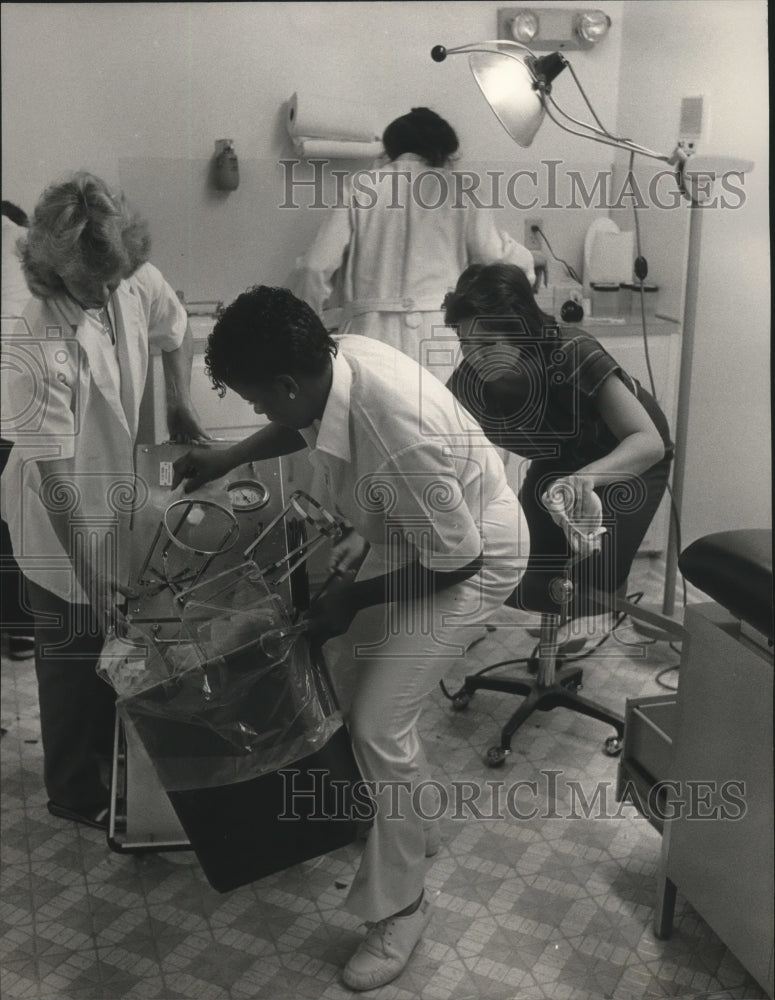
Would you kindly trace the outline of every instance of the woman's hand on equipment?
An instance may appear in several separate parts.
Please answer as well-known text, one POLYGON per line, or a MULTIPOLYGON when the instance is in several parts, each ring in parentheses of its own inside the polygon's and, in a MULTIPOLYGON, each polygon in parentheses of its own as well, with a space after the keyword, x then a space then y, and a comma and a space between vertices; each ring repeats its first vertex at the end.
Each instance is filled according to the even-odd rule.
POLYGON ((572 475, 558 479, 552 483, 542 497, 542 502, 553 519, 563 530, 574 552, 581 555, 587 555, 599 550, 601 546, 600 537, 605 531, 602 522, 603 513, 602 502, 594 490, 592 480, 582 475, 572 475))
POLYGON ((87 588, 92 606, 100 624, 101 629, 105 635, 114 630, 125 621, 124 608, 128 599, 138 597, 138 593, 120 584, 111 576, 101 573, 95 573, 88 582, 87 588))
POLYGON ((333 547, 328 566, 328 573, 338 573, 343 575, 348 573, 355 574, 362 564, 369 550, 369 544, 365 539, 352 529, 348 529, 333 547))
POLYGON ((228 473, 232 468, 224 450, 215 448, 201 447, 192 449, 173 463, 173 473, 172 490, 176 489, 181 482, 185 481, 184 493, 189 493, 209 482, 220 478, 228 473))
POLYGON ((313 600, 308 613, 308 633, 311 641, 321 645, 329 639, 346 633, 356 615, 360 609, 355 599, 355 587, 351 574, 346 577, 339 578, 330 583, 321 595, 313 600))
POLYGON ((198 415, 191 404, 172 408, 168 411, 167 419, 169 438, 173 443, 201 443, 212 438, 202 426, 198 415))

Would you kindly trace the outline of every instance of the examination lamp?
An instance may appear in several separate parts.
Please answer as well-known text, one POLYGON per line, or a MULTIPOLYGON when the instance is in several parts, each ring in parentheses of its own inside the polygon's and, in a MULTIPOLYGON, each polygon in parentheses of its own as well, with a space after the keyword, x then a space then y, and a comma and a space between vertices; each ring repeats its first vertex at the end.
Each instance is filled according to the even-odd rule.
POLYGON ((647 148, 629 139, 612 134, 600 121, 569 61, 558 51, 537 58, 526 45, 505 40, 472 43, 448 49, 439 44, 430 51, 433 61, 442 62, 450 55, 467 54, 472 73, 485 99, 509 136, 520 146, 529 148, 546 116, 567 133, 675 166, 679 188, 692 202, 707 200, 711 197, 707 181, 728 172, 744 172, 753 169, 753 163, 736 158, 693 155, 693 145, 680 143, 669 156, 647 148), (564 112, 552 95, 552 83, 565 68, 569 71, 594 120, 594 124, 583 122, 564 112))
MULTIPOLYGON (((668 155, 653 151, 629 139, 612 134, 600 121, 569 61, 558 51, 538 58, 525 44, 504 40, 471 43, 448 49, 439 44, 431 50, 431 59, 440 63, 450 55, 467 54, 472 73, 485 99, 508 134, 520 147, 530 146, 546 116, 564 132, 674 166, 678 188, 690 200, 690 217, 687 272, 685 292, 673 472, 673 502, 680 517, 685 469, 685 444, 688 425, 689 396, 699 278, 699 253, 703 204, 711 200, 713 180, 727 173, 744 173, 753 169, 753 162, 732 157, 694 156, 694 144, 679 141, 674 151, 668 155), (595 123, 580 121, 563 111, 552 96, 552 83, 567 67, 595 123)), ((677 563, 677 531, 671 519, 668 546, 663 612, 673 614, 677 563)), ((646 276, 646 261, 639 256, 634 269, 641 283, 646 276)))

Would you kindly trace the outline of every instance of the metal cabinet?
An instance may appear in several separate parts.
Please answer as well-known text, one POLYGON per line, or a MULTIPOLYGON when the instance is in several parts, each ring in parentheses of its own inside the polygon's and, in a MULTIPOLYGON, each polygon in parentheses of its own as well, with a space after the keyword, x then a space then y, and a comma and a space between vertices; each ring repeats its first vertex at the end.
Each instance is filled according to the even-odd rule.
POLYGON ((673 787, 663 831, 655 930, 658 937, 670 936, 676 892, 682 895, 769 993, 773 996, 773 714, 773 650, 743 636, 740 623, 715 602, 687 607, 675 723, 669 776, 673 787))

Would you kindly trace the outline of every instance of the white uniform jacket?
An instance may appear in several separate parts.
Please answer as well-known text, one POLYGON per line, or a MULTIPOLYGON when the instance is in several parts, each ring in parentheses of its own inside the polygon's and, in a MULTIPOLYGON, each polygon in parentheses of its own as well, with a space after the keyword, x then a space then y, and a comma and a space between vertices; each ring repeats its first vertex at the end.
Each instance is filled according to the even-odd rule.
MULTIPOLYGON (((343 206, 332 209, 308 252, 298 260, 287 285, 321 316, 334 291, 333 277, 336 271, 342 316, 333 318, 340 334, 365 334, 402 350, 446 381, 453 368, 441 362, 442 351, 433 351, 438 370, 428 363, 428 352, 421 349, 421 343, 443 333, 442 301, 465 268, 473 263, 507 262, 523 267, 531 283, 535 280, 532 253, 496 227, 492 211, 477 207, 457 191, 454 171, 429 167, 419 156, 406 153, 395 160, 351 178, 343 187, 343 206)), ((454 332, 448 330, 447 343, 438 346, 456 351, 454 332)))
POLYGON ((2 436, 15 443, 2 479, 2 513, 9 526, 14 554, 25 576, 71 603, 86 603, 87 598, 73 572, 73 559, 83 553, 91 564, 99 556, 120 583, 127 581, 129 546, 128 530, 132 509, 144 499, 143 483, 135 483, 133 453, 148 366, 150 344, 171 352, 182 344, 188 318, 175 293, 155 267, 145 263, 111 295, 109 310, 115 330, 115 347, 92 311, 85 311, 67 296, 31 300, 9 338, 4 336, 2 436), (52 522, 52 515, 70 514, 69 537, 60 540, 52 522), (42 473, 39 461, 65 460, 56 479, 42 473))
POLYGON ((312 490, 372 544, 372 558, 378 555, 386 567, 393 568, 417 557, 428 569, 448 571, 463 567, 490 548, 481 531, 487 509, 505 499, 513 505, 512 522, 504 527, 509 555, 505 560, 500 555, 501 568, 513 575, 519 553, 518 507, 505 478, 502 462, 478 426, 444 386, 401 353, 369 338, 348 335, 338 338, 339 352, 333 361, 333 379, 323 418, 300 432, 311 450, 309 457, 317 473, 312 490))

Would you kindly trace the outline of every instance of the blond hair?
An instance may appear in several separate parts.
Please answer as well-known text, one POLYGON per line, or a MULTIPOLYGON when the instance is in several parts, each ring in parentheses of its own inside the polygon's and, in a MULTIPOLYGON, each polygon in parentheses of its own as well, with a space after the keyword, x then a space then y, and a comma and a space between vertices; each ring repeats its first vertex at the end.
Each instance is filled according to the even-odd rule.
POLYGON ((80 171, 59 182, 52 184, 44 191, 35 208, 28 231, 17 243, 26 280, 33 295, 44 298, 60 294, 66 290, 63 280, 85 274, 108 278, 120 273, 122 277, 128 277, 149 258, 150 236, 146 222, 127 203, 123 193, 113 190, 101 179, 87 172, 80 171))

